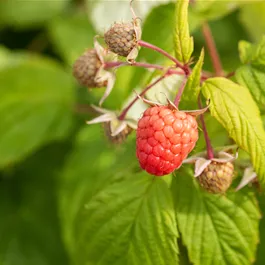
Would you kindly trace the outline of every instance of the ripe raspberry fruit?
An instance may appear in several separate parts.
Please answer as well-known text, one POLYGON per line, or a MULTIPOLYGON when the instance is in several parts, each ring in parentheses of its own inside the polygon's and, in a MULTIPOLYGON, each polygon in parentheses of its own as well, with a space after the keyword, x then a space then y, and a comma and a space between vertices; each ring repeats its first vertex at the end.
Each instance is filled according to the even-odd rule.
POLYGON ((232 163, 231 162, 221 163, 213 161, 204 169, 204 170, 200 176, 198 178, 200 185, 208 191, 212 193, 223 193, 227 191, 227 190, 230 186, 232 182, 234 173, 234 167, 232 163))
POLYGON ((198 132, 196 119, 192 116, 184 112, 173 109, 167 106, 156 106, 147 109, 138 123, 136 146, 136 153, 141 167, 149 173, 158 176, 169 174, 181 166, 182 162, 193 149, 198 139, 198 132))
POLYGON ((85 86, 90 88, 99 87, 103 87, 107 85, 107 81, 101 82, 97 82, 95 79, 96 76, 98 71, 101 66, 102 65, 100 60, 95 49, 91 49, 89 50, 88 50, 76 60, 73 66, 73 74, 74 76, 80 84, 80 85, 85 86))
POLYGON ((104 35, 105 41, 111 51, 121 56, 126 57, 127 57, 132 50, 137 44, 136 31, 135 31, 133 23, 115 23, 104 35))
POLYGON ((133 130, 132 128, 127 125, 121 132, 114 136, 112 134, 111 126, 111 122, 104 122, 103 125, 104 132, 110 142, 114 144, 121 144, 125 141, 128 136, 133 130))

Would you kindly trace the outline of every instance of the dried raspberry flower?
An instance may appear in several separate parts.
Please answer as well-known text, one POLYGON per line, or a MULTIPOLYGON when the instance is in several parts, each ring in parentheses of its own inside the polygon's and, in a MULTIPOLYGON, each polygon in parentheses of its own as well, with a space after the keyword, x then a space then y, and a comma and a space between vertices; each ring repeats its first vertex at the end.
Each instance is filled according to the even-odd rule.
POLYGON ((225 193, 230 186, 232 182, 234 174, 234 167, 232 163, 230 162, 223 163, 212 161, 204 170, 198 177, 198 180, 201 186, 206 190, 211 193, 225 193))
POLYGON ((225 193, 230 186, 232 182, 234 174, 234 167, 232 163, 237 157, 237 153, 234 155, 225 151, 229 149, 225 148, 217 153, 214 158, 210 159, 205 159, 205 153, 198 154, 185 160, 184 163, 191 163, 195 162, 195 172, 194 176, 197 177, 200 184, 204 189, 211 193, 225 193))
POLYGON ((123 22, 116 23, 104 34, 104 38, 109 50, 121 56, 126 57, 128 62, 134 61, 138 54, 138 50, 139 48, 137 44, 138 40, 142 39, 141 38, 141 28, 140 23, 138 18, 134 18, 132 22, 126 23, 121 23, 123 22))
POLYGON ((98 82, 96 79, 97 74, 102 64, 99 58, 95 49, 92 49, 88 50, 76 60, 73 66, 73 74, 74 76, 80 84, 80 85, 85 86, 89 88, 104 87, 107 85, 107 79, 103 82, 98 82))
POLYGON ((87 124, 103 123, 103 127, 106 134, 106 135, 111 142, 116 143, 120 143, 124 141, 129 134, 133 129, 136 129, 136 121, 130 118, 122 120, 119 120, 118 115, 116 112, 101 108, 100 108, 93 105, 91 107, 101 114, 103 114, 97 117, 92 120, 87 122, 87 124))
POLYGON ((99 104, 101 105, 110 93, 114 85, 115 77, 114 73, 109 70, 108 71, 104 69, 104 63, 111 58, 112 62, 117 60, 116 56, 114 56, 108 53, 101 46, 95 39, 94 44, 95 48, 88 50, 76 60, 73 66, 73 75, 81 85, 89 88, 93 88, 106 87, 106 91, 101 99, 99 104))
POLYGON ((115 135, 113 135, 113 122, 104 122, 103 125, 104 132, 108 139, 108 140, 114 144, 120 144, 124 142, 128 136, 133 130, 132 128, 127 125, 121 132, 115 135))

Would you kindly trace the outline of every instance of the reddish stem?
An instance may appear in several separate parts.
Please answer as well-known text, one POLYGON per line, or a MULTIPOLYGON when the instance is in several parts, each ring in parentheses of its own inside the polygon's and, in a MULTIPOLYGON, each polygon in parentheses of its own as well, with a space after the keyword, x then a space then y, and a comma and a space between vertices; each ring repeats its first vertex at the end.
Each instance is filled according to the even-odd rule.
MULTIPOLYGON (((204 118, 204 116, 202 113, 200 116, 200 119, 202 126, 203 131, 206 144, 207 152, 207 156, 209 160, 213 159, 214 157, 214 153, 210 140, 207 130, 204 118)), ((200 96, 199 94, 198 101, 198 105, 200 109, 202 109, 202 105, 201 101, 200 96)))
POLYGON ((202 30, 206 43, 211 59, 215 73, 216 76, 222 76, 223 73, 221 61, 218 53, 214 39, 210 28, 208 24, 209 23, 204 23, 202 29, 202 30))
POLYGON ((229 78, 235 75, 235 71, 231 72, 226 75, 226 78, 229 78))
POLYGON ((128 63, 126 62, 104 62, 104 69, 114 68, 118 68, 119 67, 128 65, 128 63))
POLYGON ((177 108, 180 102, 181 98, 181 97, 184 91, 187 80, 186 78, 185 78, 182 83, 180 88, 179 88, 178 92, 174 101, 174 104, 177 108))
POLYGON ((189 68, 186 66, 182 64, 175 58, 168 53, 162 49, 152 44, 146 42, 142 40, 139 40, 138 43, 139 46, 151 49, 158 52, 162 54, 168 58, 175 63, 177 67, 181 68, 185 73, 187 76, 189 73, 189 68))
MULTIPOLYGON (((140 94, 139 96, 142 96, 150 89, 155 85, 161 81, 168 75, 170 74, 167 73, 161 76, 152 83, 145 88, 140 94)), ((125 117, 130 108, 132 107, 139 98, 137 95, 132 102, 125 108, 119 116, 118 119, 120 120, 124 120, 125 117)))
POLYGON ((136 62, 131 63, 121 62, 105 62, 104 67, 104 69, 112 68, 116 67, 117 68, 121 66, 129 66, 142 67, 147 69, 152 68, 150 69, 155 69, 163 71, 167 71, 168 74, 173 74, 182 75, 186 74, 184 72, 169 68, 158 65, 146 63, 136 62))

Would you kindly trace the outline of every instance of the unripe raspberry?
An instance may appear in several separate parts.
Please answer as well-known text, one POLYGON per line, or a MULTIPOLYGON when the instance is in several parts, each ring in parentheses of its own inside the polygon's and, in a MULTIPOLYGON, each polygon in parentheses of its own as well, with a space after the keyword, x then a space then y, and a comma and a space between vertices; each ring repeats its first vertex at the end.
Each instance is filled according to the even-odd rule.
POLYGON ((96 76, 98 71, 101 66, 101 62, 99 58, 95 49, 90 49, 92 50, 88 50, 76 60, 73 66, 73 74, 80 84, 80 85, 85 86, 91 88, 98 87, 102 87, 107 85, 107 81, 101 82, 97 82, 95 79, 96 76))
POLYGON ((127 57, 132 50, 137 44, 136 34, 133 23, 115 23, 104 35, 105 41, 111 51, 121 56, 126 57, 127 57))
POLYGON ((208 192, 215 193, 223 193, 227 191, 227 190, 230 186, 232 182, 234 173, 234 167, 232 163, 230 162, 223 163, 212 161, 204 170, 200 176, 199 175, 198 179, 202 187, 206 189, 208 192))
POLYGON ((181 166, 182 162, 193 149, 198 139, 198 132, 196 119, 192 116, 184 112, 173 109, 167 106, 156 106, 147 109, 138 123, 136 146, 136 153, 141 167, 149 173, 158 176, 169 174, 181 166))
POLYGON ((132 128, 127 125, 120 133, 114 136, 112 136, 111 126, 111 122, 104 122, 103 125, 104 132, 108 139, 108 140, 114 144, 121 144, 125 141, 128 136, 133 130, 132 128))

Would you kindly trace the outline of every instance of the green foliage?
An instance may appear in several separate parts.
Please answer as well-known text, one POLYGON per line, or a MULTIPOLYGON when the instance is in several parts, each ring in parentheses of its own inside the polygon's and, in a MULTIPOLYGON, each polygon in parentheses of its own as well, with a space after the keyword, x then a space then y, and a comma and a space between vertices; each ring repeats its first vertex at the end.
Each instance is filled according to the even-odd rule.
POLYGON ((33 28, 37 27, 48 21, 54 17, 60 15, 67 6, 69 4, 69 0, 53 1, 30 1, 10 0, 5 1, 0 1, 0 24, 5 24, 13 26, 18 28, 22 28, 26 27, 33 28))
POLYGON ((190 35, 189 31, 188 14, 188 8, 189 2, 187 1, 177 1, 176 5, 176 9, 175 36, 174 40, 175 48, 175 53, 176 57, 179 61, 184 63, 188 63, 190 58, 193 51, 193 45, 194 47, 193 39, 190 35))
POLYGON ((202 49, 200 56, 195 66, 194 67, 192 72, 187 81, 183 95, 181 101, 180 108, 183 109, 196 109, 197 105, 198 97, 201 88, 200 87, 201 73, 204 60, 204 50, 202 49))
MULTIPOLYGON (((174 47, 173 46, 173 39, 172 28, 171 26, 174 22, 174 4, 170 2, 170 4, 158 6, 151 11, 144 22, 143 35, 143 39, 173 54, 174 47), (163 17, 163 20, 157 20, 158 17, 163 17), (157 29, 156 30, 156 34, 154 34, 153 28, 157 29), (160 42, 162 38, 163 42, 160 42)), ((158 53, 154 54, 151 50, 145 49, 141 49, 139 56, 147 61, 151 63, 155 63, 160 62, 166 59, 158 53)))
MULTIPOLYGON (((78 136, 75 149, 70 159, 63 175, 63 184, 61 206, 65 229, 65 235, 73 260, 78 264, 92 263, 113 264, 176 264, 178 249, 176 243, 177 233, 172 200, 169 189, 164 181, 142 173, 135 173, 135 169, 129 174, 123 175, 128 169, 128 164, 134 157, 130 143, 124 150, 118 150, 115 155, 111 149, 104 149, 104 144, 98 131, 85 128, 78 136), (114 170, 111 165, 117 165, 114 170), (93 160, 96 155, 97 161, 93 160), (86 175, 89 169, 90 174, 86 175), (146 240, 150 244, 145 244, 146 240)), ((132 165, 134 169, 136 160, 132 165)))
MULTIPOLYGON (((134 1, 132 5, 136 14, 141 20, 143 40, 157 46, 186 65, 179 68, 167 57, 151 49, 141 48, 135 62, 156 64, 156 69, 124 65, 113 71, 116 75, 115 85, 103 108, 119 112, 135 98, 135 90, 139 93, 148 85, 168 70, 175 71, 144 94, 147 99, 167 104, 167 99, 174 100, 183 80, 188 78, 178 109, 198 109, 197 100, 200 91, 210 102, 210 110, 203 115, 212 145, 216 151, 221 147, 236 144, 240 147, 239 156, 235 163, 235 180, 226 195, 212 195, 201 189, 193 174, 193 166, 184 165, 173 174, 157 178, 142 171, 135 156, 135 131, 123 143, 116 145, 108 141, 103 126, 84 124, 99 114, 88 105, 98 103, 104 92, 104 88, 88 89, 78 86, 71 73, 72 63, 87 49, 94 48, 94 35, 102 35, 116 21, 131 21, 132 17, 128 1, 32 1, 6 0, 0 2, 0 186, 0 265, 111 265, 142 264, 159 265, 218 264, 231 265, 264 264, 265 231, 263 219, 259 221, 265 210, 264 195, 253 192, 265 187, 265 133, 264 129, 265 73, 264 3, 260 1, 252 2, 238 0, 220 1, 187 0, 169 1, 134 1), (202 24, 208 21, 223 65, 224 77, 214 77, 212 70, 212 59, 205 47, 205 37, 201 31, 202 24), (253 165, 259 180, 237 192, 234 189, 240 180, 244 170, 253 165), (225 77, 229 71, 234 83, 225 77), (190 72, 186 77, 183 67, 190 72)), ((126 117, 140 118, 147 105, 139 100, 129 111, 126 117)), ((192 155, 207 151, 202 128, 198 118, 199 138, 192 155)), ((105 47, 104 40, 99 38, 99 42, 105 47)), ((118 58, 122 63, 126 58, 118 58)))
POLYGON ((265 77, 265 63, 264 66, 246 65, 243 66, 236 70, 236 80, 242 85, 248 88, 250 91, 253 97, 256 101, 259 104, 260 108, 264 110, 265 102, 265 89, 264 85, 265 77))
POLYGON ((251 43, 244 41, 240 41, 239 44, 239 51, 241 62, 245 64, 248 63, 254 64, 257 65, 264 65, 265 63, 265 38, 264 34, 261 40, 261 41, 254 45, 251 44, 251 43))
POLYGON ((233 12, 234 11, 239 7, 245 4, 245 1, 237 0, 239 1, 229 0, 224 1, 214 0, 208 1, 200 0, 196 0, 192 7, 193 12, 203 21, 208 20, 214 20, 219 19, 226 15, 233 12))
POLYGON ((17 264, 22 265, 34 265, 38 264, 45 265, 68 264, 67 257, 60 234, 57 204, 57 181, 58 173, 63 162, 66 154, 70 149, 69 143, 63 143, 50 145, 35 153, 30 157, 21 165, 1 174, 0 197, 0 209, 1 213, 0 226, 0 235, 1 239, 0 246, 0 264, 11 265, 17 264))
POLYGON ((256 200, 253 193, 238 192, 238 193, 231 192, 227 196, 221 195, 213 195, 201 190, 198 184, 194 178, 191 170, 180 170, 173 179, 172 187, 172 191, 174 198, 176 213, 177 223, 184 242, 188 250, 189 257, 193 264, 230 264, 249 264, 253 262, 255 258, 255 254, 259 236, 257 231, 259 223, 260 215, 256 200))
POLYGON ((263 1, 254 1, 253 3, 243 6, 240 11, 240 19, 242 23, 247 30, 251 38, 255 41, 259 41, 262 34, 264 34, 265 28, 265 19, 264 15, 265 9, 265 2, 263 1))
POLYGON ((263 186, 265 183, 265 165, 264 167, 265 159, 265 134, 262 122, 257 105, 256 105, 246 87, 240 86, 233 82, 224 78, 212 78, 205 81, 202 87, 202 90, 205 97, 210 100, 210 110, 212 115, 223 125, 230 135, 241 148, 249 153, 251 157, 253 165, 261 183, 263 186))
POLYGON ((48 141, 61 139, 68 135, 72 120, 71 110, 74 98, 73 95, 73 85, 70 77, 63 71, 61 67, 45 59, 34 59, 30 62, 26 62, 17 66, 1 71, 0 78, 0 95, 1 99, 0 106, 1 119, 0 140, 0 167, 5 167, 21 159, 40 146, 48 141))
POLYGON ((93 27, 85 15, 78 14, 70 17, 68 16, 53 19, 49 25, 48 29, 53 43, 60 56, 64 59, 64 61, 70 65, 72 65, 75 60, 87 49, 93 47, 93 41, 95 34, 94 28, 93 27), (74 40, 74 45, 72 44, 74 40))
POLYGON ((242 63, 246 64, 237 69, 236 74, 236 79, 239 83, 243 85, 249 89, 253 97, 259 105, 260 109, 264 111, 265 97, 264 95, 265 91, 264 83, 265 79, 265 37, 264 35, 260 42, 254 45, 245 41, 241 41, 239 44, 239 52, 242 63))

